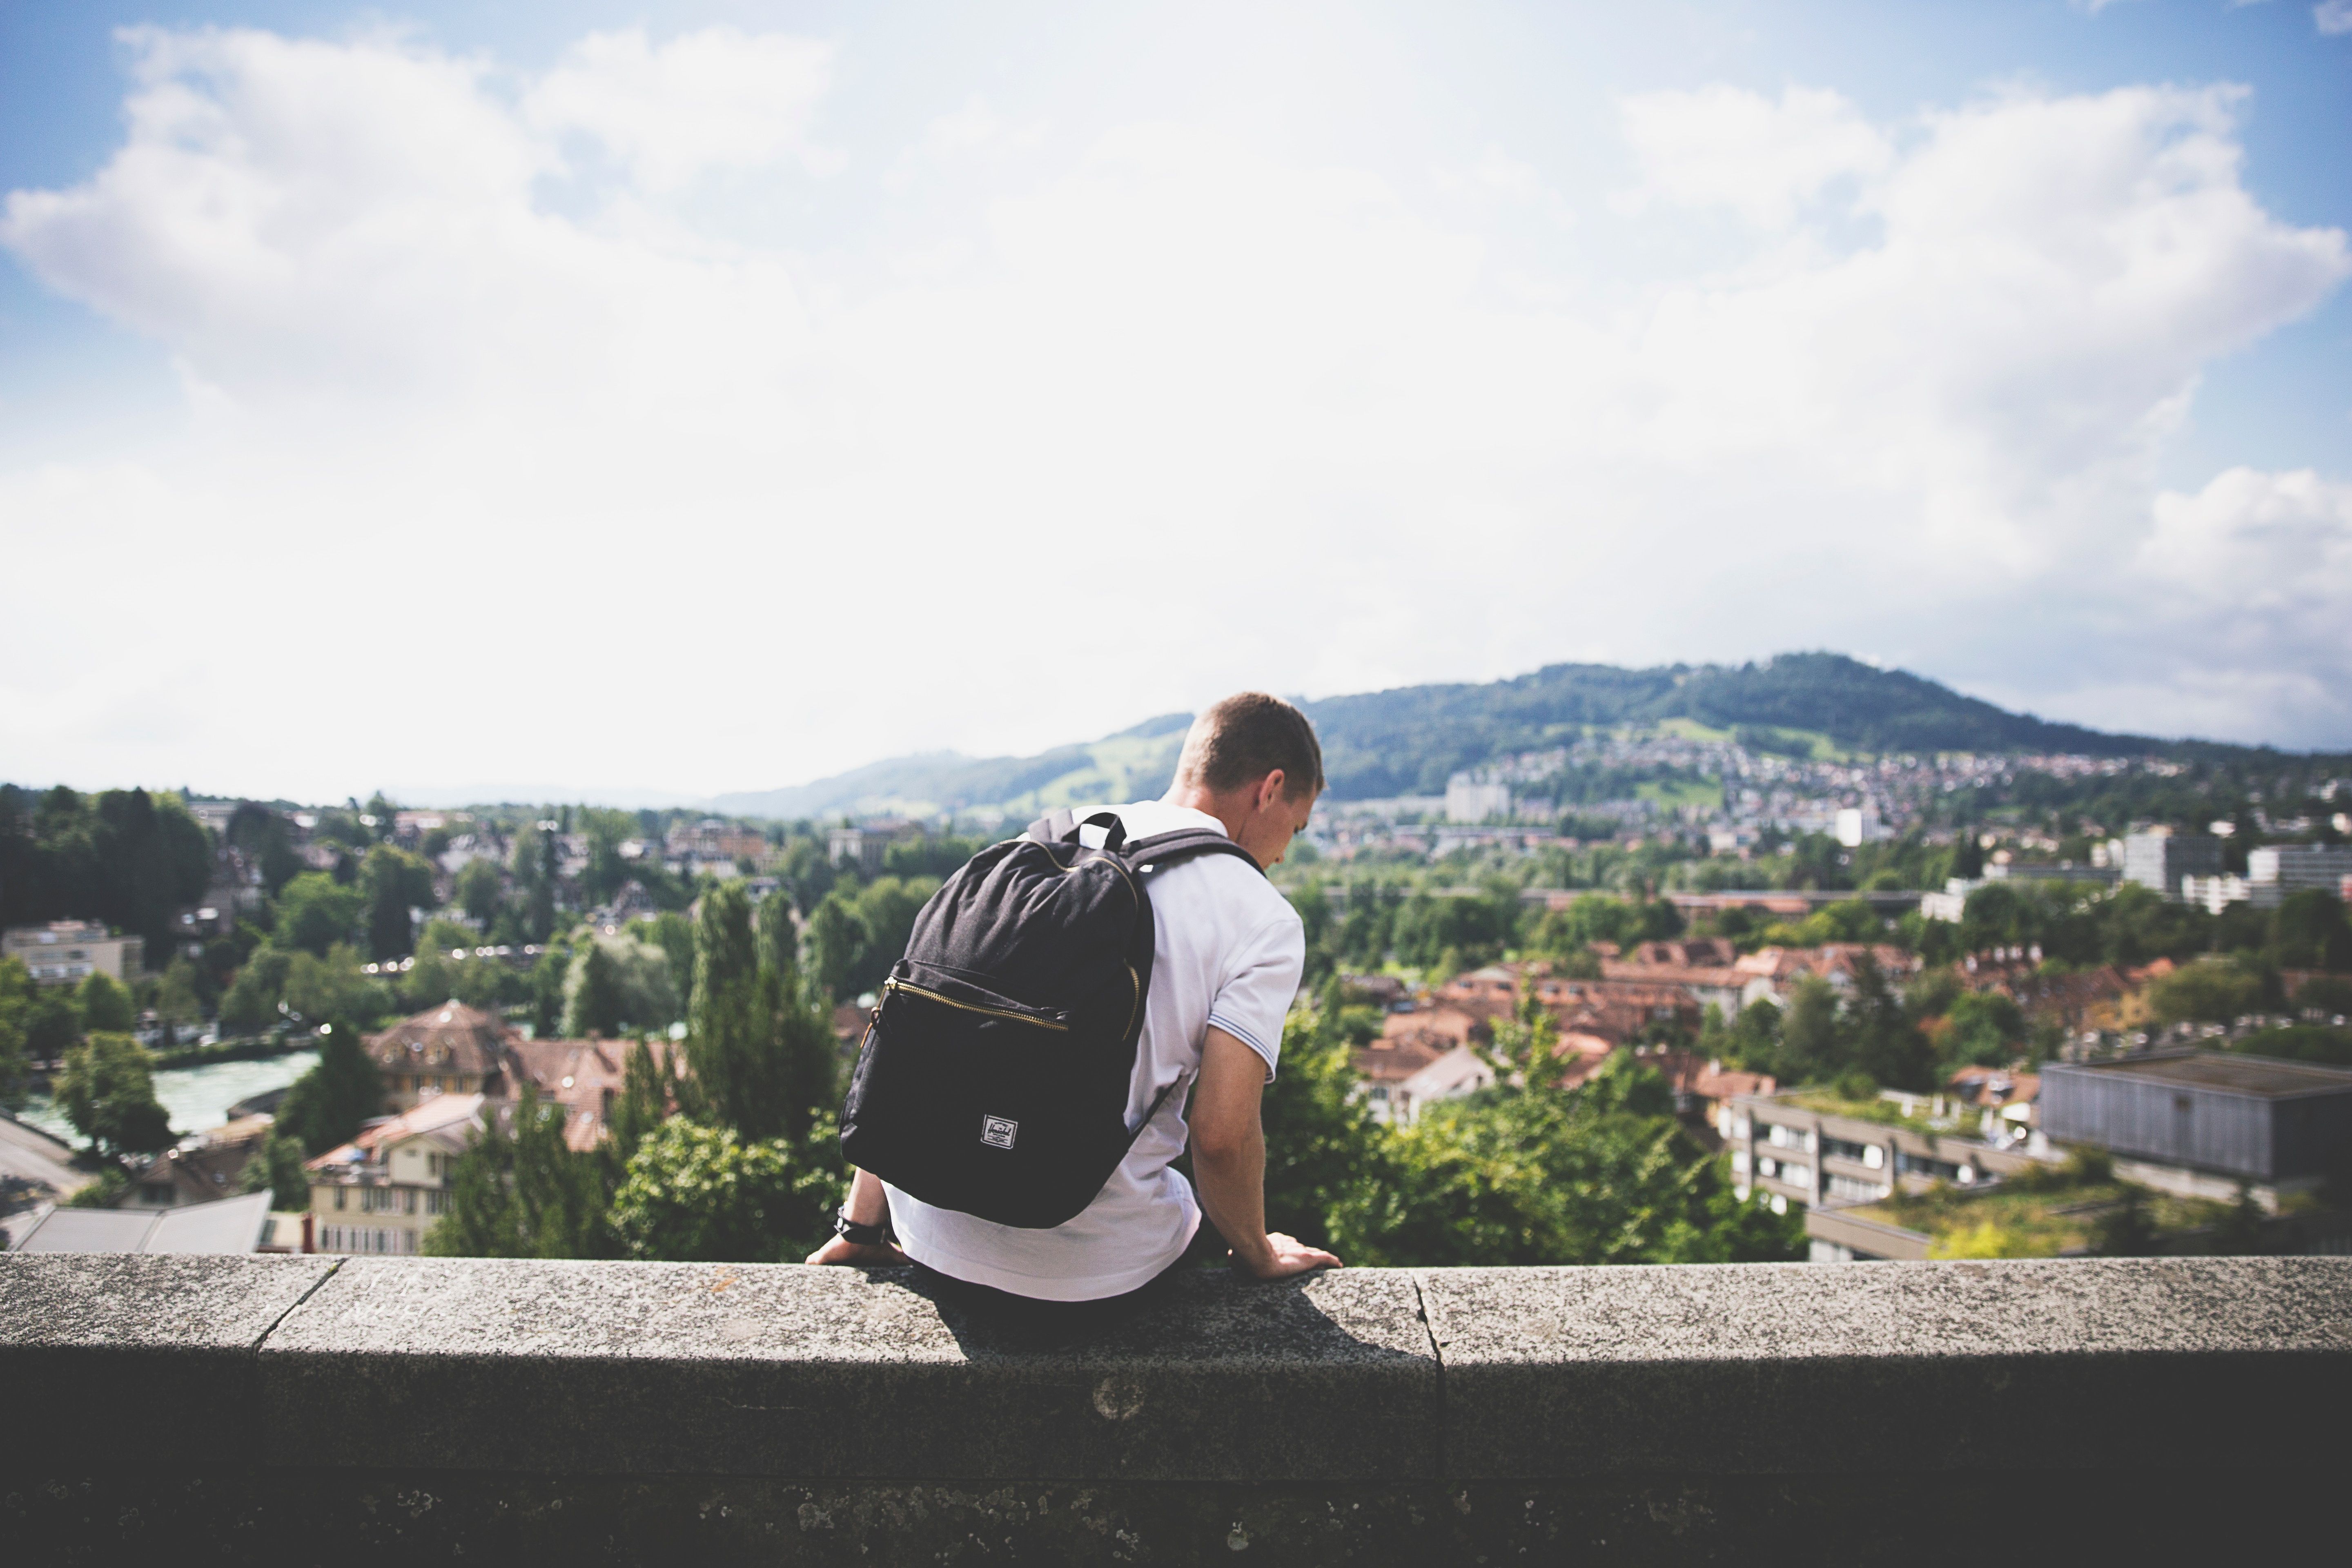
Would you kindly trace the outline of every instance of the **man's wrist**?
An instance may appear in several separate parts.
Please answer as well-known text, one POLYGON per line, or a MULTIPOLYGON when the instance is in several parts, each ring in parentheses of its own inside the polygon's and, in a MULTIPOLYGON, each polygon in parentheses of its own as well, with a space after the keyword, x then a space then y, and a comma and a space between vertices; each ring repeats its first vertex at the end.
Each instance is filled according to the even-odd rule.
POLYGON ((879 1247, 889 1245, 894 1239, 887 1213, 876 1223, 861 1223, 851 1218, 845 1205, 836 1215, 834 1226, 835 1234, 855 1246, 879 1247))
POLYGON ((1234 1267, 1254 1273, 1261 1272, 1274 1263, 1276 1256, 1270 1238, 1261 1233, 1252 1242, 1234 1244, 1231 1247, 1231 1260, 1234 1267))

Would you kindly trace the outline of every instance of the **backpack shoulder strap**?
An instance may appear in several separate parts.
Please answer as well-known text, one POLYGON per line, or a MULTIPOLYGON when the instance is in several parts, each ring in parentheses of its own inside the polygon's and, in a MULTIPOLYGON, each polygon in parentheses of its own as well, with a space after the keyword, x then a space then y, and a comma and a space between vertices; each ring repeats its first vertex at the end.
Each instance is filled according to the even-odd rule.
POLYGON ((1128 842, 1122 853, 1125 858, 1139 871, 1156 868, 1207 854, 1227 854, 1240 858, 1263 875, 1264 869, 1248 851, 1223 833, 1211 828, 1183 828, 1128 842))
POLYGON ((1107 830, 1103 849, 1115 853, 1120 851, 1126 841, 1124 824, 1115 812, 1102 809, 1082 818, 1071 808, 1062 808, 1042 817, 1029 826, 1023 837, 1049 846, 1079 843, 1079 829, 1082 826, 1097 826, 1107 830))

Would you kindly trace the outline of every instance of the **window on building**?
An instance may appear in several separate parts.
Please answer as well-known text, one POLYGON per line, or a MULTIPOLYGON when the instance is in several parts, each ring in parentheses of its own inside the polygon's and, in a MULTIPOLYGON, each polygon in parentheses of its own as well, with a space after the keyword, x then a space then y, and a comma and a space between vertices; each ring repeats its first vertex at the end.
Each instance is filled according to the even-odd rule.
POLYGON ((1898 1173, 1921 1175, 1942 1181, 1958 1181, 1959 1168, 1957 1163, 1897 1150, 1896 1167, 1898 1173))
POLYGON ((1875 1201, 1889 1195, 1889 1189, 1885 1185, 1860 1178, 1831 1173, 1824 1177, 1824 1194, 1829 1197, 1859 1202, 1875 1201))
POLYGON ((1838 1158, 1859 1163, 1865 1160, 1868 1151, 1867 1146, 1860 1142, 1824 1134, 1822 1138, 1820 1152, 1825 1156, 1838 1158))
POLYGON ((341 1211, 346 1207, 346 1190, 339 1186, 334 1189, 333 1195, 333 1205, 336 1210, 341 1211))

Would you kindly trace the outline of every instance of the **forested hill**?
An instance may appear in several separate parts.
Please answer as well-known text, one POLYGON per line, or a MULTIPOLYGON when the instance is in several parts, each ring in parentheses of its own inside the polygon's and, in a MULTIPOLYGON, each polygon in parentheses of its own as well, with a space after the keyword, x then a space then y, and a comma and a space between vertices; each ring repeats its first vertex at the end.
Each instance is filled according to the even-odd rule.
MULTIPOLYGON (((1805 653, 1736 667, 1560 665, 1493 683, 1420 686, 1306 702, 1324 743, 1333 799, 1443 793, 1448 775, 1510 753, 1559 745, 1591 726, 1617 726, 1680 719, 1772 742, 1772 731, 1822 736, 1842 749, 1863 752, 2060 752, 2108 755, 2224 748, 2171 745, 2011 713, 1922 678, 1829 653, 1805 653)), ((719 797, 709 805, 732 814, 789 817, 999 806, 1013 814, 1081 802, 1155 795, 1166 787, 1189 716, 1172 713, 1099 741, 1024 758, 970 759, 945 752, 896 759, 793 788, 719 797)))
POLYGON ((2138 754, 2159 746, 2147 738, 2111 734, 2013 713, 1909 673, 1881 669, 1838 654, 1804 652, 1738 667, 1677 665, 1634 670, 1602 665, 1558 665, 1498 683, 1410 687, 1306 703, 1326 749, 1327 770, 1335 799, 1441 793, 1449 775, 1498 755, 1557 745, 1583 728, 1685 719, 1721 730, 1752 727, 1818 732, 1845 749, 1870 752, 2064 752, 2097 755, 2138 754))

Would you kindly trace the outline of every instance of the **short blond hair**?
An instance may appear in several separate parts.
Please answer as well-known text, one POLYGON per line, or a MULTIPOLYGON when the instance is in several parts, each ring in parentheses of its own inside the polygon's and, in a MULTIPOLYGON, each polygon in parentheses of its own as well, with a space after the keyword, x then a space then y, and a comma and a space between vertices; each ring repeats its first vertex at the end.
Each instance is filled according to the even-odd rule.
POLYGON ((1279 768, 1286 775, 1285 795, 1292 799, 1319 795, 1325 786, 1321 750, 1311 722, 1296 706, 1268 693, 1247 691, 1228 696, 1197 716, 1183 745, 1176 771, 1176 782, 1222 793, 1255 782, 1279 768))

